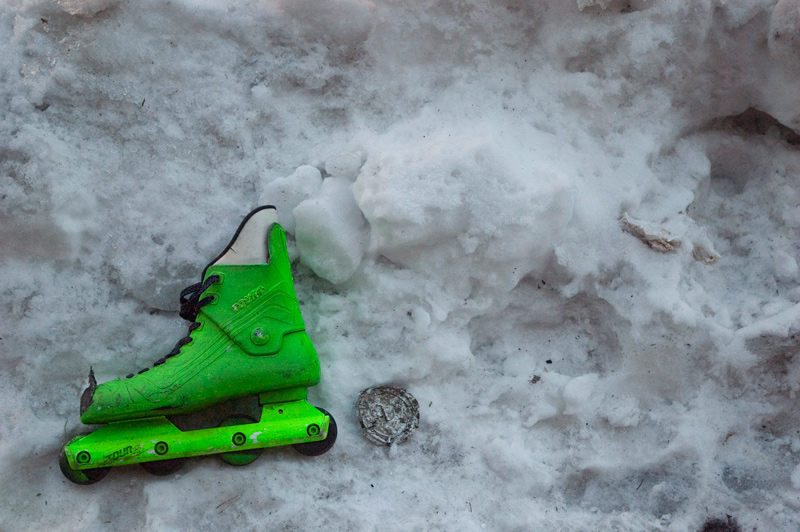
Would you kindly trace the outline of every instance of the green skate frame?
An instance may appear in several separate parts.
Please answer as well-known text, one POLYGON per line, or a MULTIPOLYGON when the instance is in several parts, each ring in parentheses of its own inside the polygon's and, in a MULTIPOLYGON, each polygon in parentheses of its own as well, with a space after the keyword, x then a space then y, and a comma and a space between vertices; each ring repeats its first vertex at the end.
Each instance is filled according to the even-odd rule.
POLYGON ((82 470, 127 465, 171 459, 204 456, 229 452, 321 441, 327 437, 330 418, 305 400, 263 404, 261 418, 258 422, 254 423, 186 431, 181 431, 164 416, 110 423, 87 435, 74 438, 64 448, 66 459, 71 469, 82 470))

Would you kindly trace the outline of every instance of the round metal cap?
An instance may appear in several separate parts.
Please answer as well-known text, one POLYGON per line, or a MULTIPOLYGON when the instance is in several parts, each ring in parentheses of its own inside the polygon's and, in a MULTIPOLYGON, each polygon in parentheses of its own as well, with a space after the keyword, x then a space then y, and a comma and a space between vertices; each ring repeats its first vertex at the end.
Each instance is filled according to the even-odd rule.
POLYGON ((419 425, 419 406, 417 400, 404 389, 390 386, 379 386, 366 389, 359 394, 355 407, 358 420, 364 429, 365 435, 372 442, 381 445, 389 445, 404 441, 419 425))

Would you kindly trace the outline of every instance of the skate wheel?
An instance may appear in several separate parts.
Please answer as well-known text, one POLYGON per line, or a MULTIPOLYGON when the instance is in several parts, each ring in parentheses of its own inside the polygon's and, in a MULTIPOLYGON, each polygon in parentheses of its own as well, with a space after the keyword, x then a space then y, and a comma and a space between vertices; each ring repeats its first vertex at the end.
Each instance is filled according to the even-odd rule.
MULTIPOLYGON (((249 464, 256 460, 263 452, 263 448, 257 448, 247 450, 227 452, 219 455, 220 459, 227 464, 235 466, 244 466, 249 464)), ((219 424, 219 427, 235 426, 248 424, 257 423, 255 419, 249 416, 243 414, 239 414, 228 417, 219 424)), ((242 432, 238 433, 233 436, 232 441, 233 445, 240 445, 247 441, 242 432)))
POLYGON ((336 423, 333 417, 325 410, 321 408, 318 408, 322 413, 328 416, 330 420, 327 435, 325 439, 320 441, 307 443, 295 444, 293 446, 296 451, 306 456, 318 456, 328 451, 334 444, 337 437, 338 431, 336 423))
POLYGON ((97 482, 101 480, 108 474, 110 467, 105 467, 81 470, 76 470, 71 467, 67 459, 65 451, 62 449, 59 458, 59 465, 62 472, 67 479, 76 484, 81 485, 89 485, 97 482))
POLYGON ((263 448, 256 448, 256 449, 228 452, 220 454, 219 456, 222 461, 229 465, 238 466, 244 466, 249 464, 259 458, 263 451, 263 448))
POLYGON ((170 459, 148 462, 140 462, 140 467, 150 474, 158 476, 167 476, 175 473, 183 467, 186 461, 184 458, 173 458, 175 459, 170 459))

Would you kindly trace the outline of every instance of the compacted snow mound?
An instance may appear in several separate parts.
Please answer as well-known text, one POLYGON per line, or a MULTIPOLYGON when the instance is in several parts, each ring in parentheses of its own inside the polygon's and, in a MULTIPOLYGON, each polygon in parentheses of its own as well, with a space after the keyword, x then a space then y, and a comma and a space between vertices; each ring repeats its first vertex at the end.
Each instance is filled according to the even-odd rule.
MULTIPOLYGON (((379 138, 371 144, 366 162, 354 186, 356 201, 371 226, 370 251, 426 275, 440 275, 446 289, 461 297, 485 297, 510 290, 528 273, 542 270, 553 254, 554 248, 572 217, 574 188, 571 178, 557 167, 544 152, 551 141, 543 132, 528 128, 517 129, 514 124, 484 125, 478 128, 459 121, 431 129, 428 120, 418 119, 379 138)), ((484 109, 476 118, 486 118, 484 109)))

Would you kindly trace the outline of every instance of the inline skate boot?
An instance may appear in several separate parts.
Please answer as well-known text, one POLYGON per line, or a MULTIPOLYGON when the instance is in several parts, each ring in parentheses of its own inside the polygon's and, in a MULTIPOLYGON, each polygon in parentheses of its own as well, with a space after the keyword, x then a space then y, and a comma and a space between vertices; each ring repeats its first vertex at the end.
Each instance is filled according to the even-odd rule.
POLYGON ((307 335, 294 289, 284 231, 278 223, 275 207, 265 206, 252 211, 241 224, 227 248, 203 270, 200 282, 185 289, 180 296, 180 316, 191 322, 188 333, 169 354, 156 361, 152 368, 98 385, 92 371, 80 402, 81 421, 85 424, 103 425, 92 433, 71 439, 62 449, 59 462, 63 475, 76 484, 91 484, 103 478, 112 466, 138 464, 153 474, 164 475, 176 472, 187 458, 217 454, 230 465, 245 465, 256 459, 264 448, 292 444, 300 453, 313 456, 325 453, 334 443, 337 432, 335 421, 327 412, 307 402, 307 389, 320 381, 320 366, 317 352, 307 335), (236 413, 209 427, 192 426, 191 417, 218 404, 233 404, 258 397, 258 402, 249 414, 236 413))

